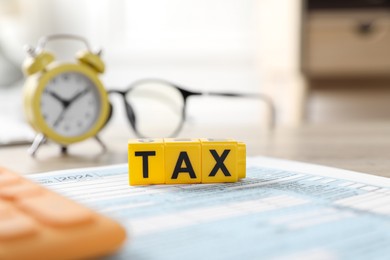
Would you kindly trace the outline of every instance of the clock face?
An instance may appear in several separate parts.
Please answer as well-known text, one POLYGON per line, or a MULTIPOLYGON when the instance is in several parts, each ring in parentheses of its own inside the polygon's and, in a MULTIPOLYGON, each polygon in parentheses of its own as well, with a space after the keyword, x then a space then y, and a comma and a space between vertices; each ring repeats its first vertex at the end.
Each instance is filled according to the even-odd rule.
POLYGON ((89 78, 82 74, 77 72, 68 72, 59 74, 50 80, 42 92, 40 103, 40 110, 46 124, 57 133, 66 137, 71 137, 78 136, 85 133, 93 127, 101 111, 101 102, 99 93, 96 86, 94 84, 89 78))

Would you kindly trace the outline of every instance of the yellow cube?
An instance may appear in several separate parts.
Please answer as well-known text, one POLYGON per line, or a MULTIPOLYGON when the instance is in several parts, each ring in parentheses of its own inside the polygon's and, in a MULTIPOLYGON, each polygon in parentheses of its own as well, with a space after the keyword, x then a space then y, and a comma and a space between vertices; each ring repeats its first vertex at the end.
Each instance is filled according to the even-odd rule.
POLYGON ((246 178, 246 144, 242 142, 238 142, 238 157, 237 161, 238 165, 238 179, 246 178))
POLYGON ((202 147, 202 183, 232 182, 236 182, 238 179, 238 173, 237 152, 238 148, 237 141, 230 139, 215 139, 209 138, 207 139, 201 139, 202 147))
POLYGON ((184 184, 201 183, 201 144, 199 139, 185 138, 164 138, 165 146, 165 184, 184 184))
POLYGON ((128 142, 128 157, 129 177, 129 181, 130 185, 165 184, 164 171, 164 139, 130 139, 128 142))

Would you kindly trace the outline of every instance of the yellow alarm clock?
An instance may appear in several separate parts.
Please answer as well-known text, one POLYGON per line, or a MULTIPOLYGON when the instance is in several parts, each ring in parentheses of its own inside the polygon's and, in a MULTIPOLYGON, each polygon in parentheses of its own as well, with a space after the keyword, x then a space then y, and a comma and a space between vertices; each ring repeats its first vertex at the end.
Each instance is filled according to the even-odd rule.
POLYGON ((40 145, 48 139, 60 144, 64 153, 67 145, 82 141, 93 136, 104 147, 97 135, 107 121, 110 111, 110 107, 106 91, 102 83, 98 78, 99 74, 104 72, 105 66, 100 57, 101 52, 92 52, 87 41, 81 37, 73 35, 51 35, 40 39, 37 48, 27 48, 28 56, 23 65, 23 71, 27 77, 24 88, 24 109, 27 120, 34 129, 38 133, 30 149, 30 153, 34 155, 40 145), (86 50, 79 51, 76 55, 76 63, 57 62, 53 54, 44 49, 48 41, 57 39, 70 39, 82 41, 86 46, 86 50))

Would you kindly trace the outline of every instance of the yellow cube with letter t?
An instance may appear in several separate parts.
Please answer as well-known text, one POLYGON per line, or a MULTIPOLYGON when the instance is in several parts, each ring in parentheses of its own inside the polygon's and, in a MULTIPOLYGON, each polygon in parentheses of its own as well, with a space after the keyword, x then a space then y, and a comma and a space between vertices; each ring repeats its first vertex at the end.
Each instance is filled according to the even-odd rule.
POLYGON ((130 185, 165 184, 164 169, 164 143, 163 139, 132 139, 128 141, 128 154, 129 176, 129 181, 130 185))

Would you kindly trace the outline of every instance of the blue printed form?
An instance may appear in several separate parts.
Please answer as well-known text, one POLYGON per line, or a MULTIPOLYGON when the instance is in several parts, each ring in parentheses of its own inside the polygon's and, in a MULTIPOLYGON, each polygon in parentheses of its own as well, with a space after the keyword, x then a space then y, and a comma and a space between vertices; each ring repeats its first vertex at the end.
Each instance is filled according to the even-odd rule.
POLYGON ((30 178, 58 192, 117 220, 128 229, 128 241, 120 251, 109 259, 361 259, 390 259, 390 179, 321 166, 268 158, 257 157, 248 159, 247 178, 236 183, 180 185, 128 186, 128 170, 126 164, 107 167, 79 169, 31 175, 30 178))

